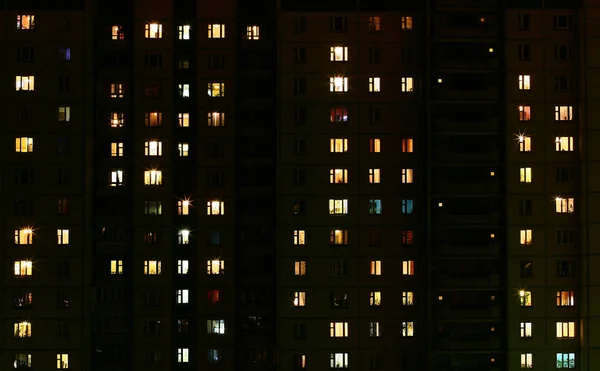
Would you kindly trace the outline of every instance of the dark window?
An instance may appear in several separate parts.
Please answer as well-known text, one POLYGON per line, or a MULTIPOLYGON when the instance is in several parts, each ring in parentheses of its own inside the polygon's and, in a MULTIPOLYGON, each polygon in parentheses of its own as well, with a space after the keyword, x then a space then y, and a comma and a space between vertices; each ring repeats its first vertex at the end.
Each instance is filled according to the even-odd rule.
POLYGON ((306 79, 302 77, 296 77, 298 78, 294 78, 294 94, 305 94, 306 92, 306 79))
POLYGON ((334 308, 347 308, 348 306, 348 294, 346 293, 338 293, 334 292, 332 293, 331 294, 331 307, 334 308))
POLYGON ((369 47, 368 51, 369 59, 369 63, 380 63, 381 57, 381 52, 379 47, 369 47))
POLYGON ((294 47, 294 61, 297 63, 302 63, 306 62, 306 47, 302 46, 298 46, 294 47))
POLYGON ((152 54, 146 54, 145 57, 145 65, 146 67, 150 67, 161 68, 162 66, 162 54, 154 53, 150 53, 152 54))
POLYGON ((209 231, 208 238, 208 244, 211 246, 220 246, 222 242, 222 236, 220 231, 216 230, 211 230, 213 231, 209 231))
POLYGON ((71 83, 71 81, 70 76, 59 76, 59 88, 61 92, 66 93, 70 91, 71 83))
POLYGON ((31 307, 33 303, 32 298, 32 293, 30 292, 19 292, 13 295, 13 307, 16 308, 29 308, 31 307))
POLYGON ((294 338, 297 339, 306 339, 307 335, 307 327, 306 323, 296 323, 294 326, 294 338))
POLYGON ((294 201, 293 208, 293 215, 299 216, 307 214, 306 213, 306 201, 302 199, 297 199, 294 201))
POLYGON ((369 364, 369 369, 372 370, 381 370, 383 367, 383 357, 381 353, 373 353, 370 355, 369 364))
POLYGON ((33 61, 34 57, 34 51, 33 47, 28 46, 26 47, 18 47, 17 50, 17 60, 21 62, 26 62, 33 61))
POLYGON ((306 107, 294 107, 293 112, 294 117, 293 118, 295 124, 306 124, 307 115, 307 111, 306 107))
POLYGON ((224 172, 216 170, 212 170, 207 172, 207 186, 212 187, 222 187, 224 183, 223 178, 224 178, 223 173, 224 172))
POLYGON ((33 169, 29 168, 30 169, 17 169, 16 172, 16 183, 19 184, 33 184, 34 178, 34 176, 33 169))
POLYGON ((370 228, 368 232, 368 245, 371 246, 381 246, 382 242, 382 230, 377 228, 370 228))
POLYGON ((305 139, 301 138, 297 138, 294 142, 294 153, 297 154, 302 154, 306 153, 306 143, 305 139))
POLYGON ((561 245, 569 244, 573 244, 574 242, 574 231, 571 229, 559 229, 557 230, 556 231, 556 244, 561 245))
POLYGON ((208 65, 210 69, 220 69, 224 68, 225 64, 225 55, 221 53, 218 53, 214 54, 209 54, 208 57, 208 65))
POLYGON ((304 168, 294 168, 294 184, 297 185, 305 185, 306 183, 306 169, 304 168))
POLYGON ((58 308, 62 308, 64 309, 69 308, 69 300, 68 296, 64 291, 63 293, 62 291, 57 293, 57 306, 58 308))
POLYGON ((559 61, 566 61, 571 59, 572 51, 572 49, 570 45, 556 45, 555 48, 555 59, 559 61))
POLYGON ((566 75, 560 75, 555 77, 555 89, 557 92, 564 91, 570 91, 571 89, 571 81, 570 76, 566 75))
POLYGON ((518 47, 518 54, 519 60, 524 61, 530 61, 531 59, 530 46, 529 44, 519 44, 518 47))
POLYGON ((347 276, 348 272, 348 265, 347 261, 343 260, 335 260, 330 262, 330 264, 331 276, 336 277, 340 277, 347 276))
POLYGON ((14 207, 15 215, 18 216, 29 216, 33 214, 33 201, 28 199, 17 198, 14 203, 14 207))
POLYGON ((412 64, 414 56, 413 49, 410 47, 401 47, 401 54, 402 62, 408 64, 412 64))
POLYGON ((306 16, 297 16, 296 18, 295 16, 294 27, 294 32, 297 33, 305 33, 307 28, 306 16))
POLYGON ((374 124, 376 124, 381 123, 382 119, 382 112, 381 108, 376 108, 370 107, 368 112, 369 116, 369 123, 374 124))
POLYGON ((68 185, 70 181, 70 175, 67 169, 61 168, 59 168, 58 171, 58 184, 61 185, 68 185))
POLYGON ((522 261, 520 262, 521 272, 521 277, 524 278, 528 278, 533 276, 533 262, 531 261, 522 261))
POLYGON ((62 154, 66 154, 68 151, 68 139, 66 138, 58 138, 57 145, 57 153, 62 154))
POLYGON ((31 118, 31 111, 29 107, 21 107, 16 109, 18 110, 16 111, 17 115, 17 121, 24 122, 29 122, 31 118))
POLYGON ((561 14, 556 14, 554 18, 554 28, 558 30, 563 30, 570 29, 572 26, 572 19, 571 15, 561 14))
POLYGON ((208 157, 211 158, 221 158, 224 156, 224 152, 223 145, 219 142, 209 142, 208 145, 208 157))
POLYGON ((556 268, 556 272, 557 276, 562 277, 569 277, 573 275, 573 262, 571 261, 557 261, 556 268))
POLYGON ((69 278, 70 274, 70 267, 69 262, 65 261, 60 261, 62 262, 57 262, 57 277, 60 278, 69 278))
POLYGON ((532 215, 532 199, 523 199, 519 200, 519 211, 520 215, 532 215))
POLYGON ((345 32, 347 29, 346 21, 346 17, 340 16, 336 16, 331 18, 331 31, 334 32, 345 32))
POLYGON ((530 14, 519 14, 518 17, 518 29, 521 30, 529 30, 530 28, 530 14))
POLYGON ((556 182, 570 182, 572 179, 572 171, 570 167, 557 167, 556 170, 556 182))

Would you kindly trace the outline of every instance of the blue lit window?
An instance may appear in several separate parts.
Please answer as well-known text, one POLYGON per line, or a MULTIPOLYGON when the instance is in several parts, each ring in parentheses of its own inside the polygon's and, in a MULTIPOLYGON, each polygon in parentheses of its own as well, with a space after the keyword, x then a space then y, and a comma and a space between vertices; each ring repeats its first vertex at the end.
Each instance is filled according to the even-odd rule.
MULTIPOLYGON (((380 199, 370 199, 369 202, 369 215, 381 215, 382 211, 382 204, 380 199)), ((412 210, 412 204, 411 206, 411 212, 412 210)))
POLYGON ((413 200, 409 199, 402 199, 402 203, 401 206, 402 210, 402 214, 412 214, 413 212, 413 200))

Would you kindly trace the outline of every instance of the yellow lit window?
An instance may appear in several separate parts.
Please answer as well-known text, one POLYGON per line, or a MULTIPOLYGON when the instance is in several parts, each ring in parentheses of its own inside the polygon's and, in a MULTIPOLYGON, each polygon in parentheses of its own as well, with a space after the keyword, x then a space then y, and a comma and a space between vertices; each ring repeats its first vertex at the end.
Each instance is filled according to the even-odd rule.
POLYGON ((31 276, 32 274, 32 262, 27 260, 22 260, 18 261, 14 261, 14 275, 17 276, 31 276))
POLYGON ((124 126, 124 113, 112 112, 110 114, 110 126, 113 128, 119 128, 124 126))
POLYGON ((524 106, 522 105, 518 107, 519 113, 519 121, 530 121, 531 119, 531 107, 529 106, 524 106))
POLYGON ((110 174, 110 186, 123 186, 125 185, 124 180, 124 172, 121 170, 112 170, 110 174))
POLYGON ((29 228, 23 228, 14 231, 14 240, 15 244, 20 245, 28 245, 33 244, 33 230, 29 228))
POLYGON ((373 139, 369 139, 369 151, 372 153, 380 153, 381 151, 381 140, 377 138, 371 138, 373 139))
POLYGON ((62 107, 58 107, 58 121, 63 122, 69 122, 70 120, 70 107, 68 106, 64 106, 62 107))
POLYGON ((24 321, 22 322, 14 323, 14 337, 17 338, 28 338, 32 336, 32 325, 30 322, 24 321))
POLYGON ((532 305, 532 293, 529 291, 524 290, 520 290, 519 293, 519 298, 520 306, 523 307, 531 307, 532 305))
POLYGON ((401 17, 401 26, 402 30, 412 30, 413 28, 413 18, 409 16, 405 16, 401 17))
POLYGON ((402 322, 402 336, 405 337, 413 337, 414 335, 414 322, 402 322))
POLYGON ((518 79, 519 83, 519 90, 530 90, 531 86, 531 76, 529 75, 519 75, 518 79))
POLYGON ((181 157, 187 157, 189 154, 189 144, 187 143, 178 143, 178 155, 181 157))
POLYGON ((347 322, 330 322, 330 336, 331 338, 342 337, 348 337, 349 335, 349 323, 347 322))
POLYGON ((208 38, 211 39, 225 38, 225 24, 208 24, 208 38))
POLYGON ((330 61, 348 61, 348 47, 340 46, 334 46, 330 47, 330 61))
POLYGON ((369 305, 372 307, 376 307, 381 306, 382 302, 382 293, 378 291, 374 291, 369 293, 369 305))
POLYGON ((374 260, 370 262, 370 275, 376 275, 378 276, 382 274, 382 262, 379 260, 374 260))
POLYGON ((306 293, 304 292, 294 292, 294 306, 297 307, 304 307, 306 303, 306 293))
POLYGON ((521 322, 520 325, 520 337, 523 338, 528 338, 532 337, 532 323, 530 322, 521 322))
POLYGON ((112 142, 111 145, 111 156, 114 157, 122 157, 124 154, 124 143, 122 142, 112 142))
POLYGON ((162 113, 160 112, 149 112, 145 113, 145 126, 148 127, 161 127, 162 125, 162 113))
POLYGON ((346 230, 342 230, 336 229, 338 230, 330 230, 330 244, 333 245, 347 245, 348 243, 348 231, 346 230))
POLYGON ((190 201, 188 200, 178 200, 177 205, 178 215, 189 215, 190 201))
POLYGON ((162 272, 162 263, 161 261, 153 260, 145 260, 144 263, 144 275, 160 275, 162 272))
POLYGON ((112 40, 123 40, 125 39, 125 35, 123 29, 123 27, 118 25, 113 25, 111 28, 111 34, 112 40))
POLYGON ((570 213, 574 212, 574 198, 570 198, 556 197, 555 200, 556 209, 556 213, 570 213))
POLYGON ((189 25, 179 25, 178 28, 178 39, 181 40, 188 40, 190 39, 191 31, 191 26, 189 25))
POLYGON ((244 37, 248 40, 259 40, 260 36, 260 27, 257 25, 251 25, 246 27, 246 37, 244 37))
POLYGON ((212 82, 213 83, 208 83, 208 96, 213 97, 224 97, 225 92, 224 83, 212 82))
POLYGON ((160 170, 146 170, 144 173, 144 185, 154 185, 152 186, 162 185, 162 171, 160 170))
POLYGON ((34 91, 34 83, 35 77, 33 76, 17 76, 16 75, 15 82, 16 91, 34 91))
POLYGON ((531 245, 532 243, 532 230, 530 229, 523 229, 525 230, 520 230, 520 244, 523 245, 531 245))
POLYGON ((554 110, 555 114, 555 121, 571 121, 573 118, 573 106, 555 106, 554 110))
POLYGON ((414 303, 414 292, 402 292, 402 305, 405 306, 412 306, 414 303))
POLYGON ((369 77, 369 81, 368 79, 369 84, 368 86, 369 92, 380 92, 381 90, 381 88, 380 77, 369 77))
POLYGON ((409 260, 407 261, 403 261, 402 264, 402 274, 405 275, 410 275, 410 276, 414 275, 415 264, 413 260, 409 260))
POLYGON ((346 77, 330 77, 329 82, 330 88, 330 92, 347 92, 348 90, 348 78, 346 77))
POLYGON ((379 169, 369 169, 369 183, 373 184, 377 184, 380 183, 381 177, 380 178, 381 170, 379 169))
POLYGON ((405 153, 412 153, 413 151, 413 139, 407 138, 406 139, 402 139, 402 152, 405 153))
POLYGON ((346 199, 330 199, 329 202, 329 214, 332 215, 344 215, 348 214, 348 200, 346 199))
POLYGON ((190 119, 190 114, 188 113, 178 113, 178 126, 181 127, 189 127, 190 119))
POLYGON ((381 31, 381 17, 377 16, 373 16, 369 17, 369 31, 373 32, 377 32, 381 31))
POLYGON ((183 230, 179 230, 177 234, 178 244, 189 244, 190 240, 190 231, 185 229, 183 230))
POLYGON ((557 322, 556 325, 556 338, 575 338, 575 322, 557 322))
POLYGON ((294 266, 294 275, 299 276, 305 276, 306 274, 306 261, 295 261, 294 266))
POLYGON ((70 233, 69 229, 57 229, 57 244, 62 245, 67 245, 70 243, 69 238, 70 240, 70 233))
POLYGON ((520 168, 520 183, 531 183, 532 181, 532 168, 530 167, 522 167, 524 168, 520 168))
POLYGON ((556 137, 555 140, 555 149, 557 152, 561 152, 566 151, 566 152, 575 150, 574 149, 574 138, 572 137, 556 137))
POLYGON ((216 112, 208 112, 207 116, 208 118, 208 126, 211 127, 218 127, 225 126, 225 113, 214 111, 216 112))
POLYGON ((57 369, 68 369, 69 367, 69 355, 67 354, 57 354, 57 369))
POLYGON ((22 153, 33 152, 33 138, 29 137, 20 137, 15 139, 15 151, 19 153, 22 153))
POLYGON ((414 81, 413 77, 402 77, 401 82, 401 91, 404 92, 413 92, 414 88, 414 81))
POLYGON ((17 15, 16 18, 16 29, 19 30, 34 30, 35 28, 35 15, 17 15))
POLYGON ((521 356, 521 369, 532 369, 533 367, 533 363, 532 361, 533 357, 531 353, 522 353, 521 356))
POLYGON ((208 201, 207 204, 207 215, 224 215, 224 201, 220 201, 214 200, 212 201, 208 201))
POLYGON ((530 152, 531 150, 531 136, 519 135, 518 137, 519 147, 519 151, 522 152, 530 152))
POLYGON ((344 184, 348 182, 348 170, 346 169, 330 169, 330 176, 329 176, 331 185, 332 184, 344 184))
POLYGON ((338 138, 332 138, 334 139, 330 139, 330 152, 333 153, 343 153, 348 151, 348 139, 338 138))
POLYGON ((147 156, 162 156, 162 142, 154 140, 150 141, 146 141, 144 146, 145 150, 144 152, 146 157, 147 156))
POLYGON ((556 296, 556 306, 559 307, 572 307, 575 305, 574 300, 574 291, 557 291, 556 296))
POLYGON ((162 38, 162 34, 163 28, 162 24, 156 23, 146 23, 145 26, 145 32, 144 34, 146 39, 157 39, 162 38))
POLYGON ((110 263, 110 274, 113 275, 119 275, 123 274, 123 261, 121 260, 111 260, 110 263))
POLYGON ((293 235, 293 245, 297 246, 304 245, 305 245, 305 242, 306 234, 305 230, 294 230, 293 235))
POLYGON ((207 274, 213 275, 217 275, 225 273, 224 272, 224 260, 215 259, 213 260, 208 260, 207 263, 207 274))
POLYGON ((124 84, 120 83, 112 83, 114 84, 110 84, 110 97, 113 98, 123 98, 124 96, 124 84))
POLYGON ((413 169, 402 169, 401 176, 402 174, 402 183, 413 183, 413 169))

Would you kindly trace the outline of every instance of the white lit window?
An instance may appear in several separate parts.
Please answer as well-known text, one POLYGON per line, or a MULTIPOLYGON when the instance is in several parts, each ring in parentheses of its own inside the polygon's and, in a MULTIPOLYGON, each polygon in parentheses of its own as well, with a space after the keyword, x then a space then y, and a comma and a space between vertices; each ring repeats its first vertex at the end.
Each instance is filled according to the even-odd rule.
POLYGON ((110 174, 110 186, 124 186, 124 172, 121 170, 112 170, 110 174))
POLYGON ((178 28, 178 39, 181 40, 189 40, 190 38, 191 30, 191 26, 189 25, 179 25, 178 28))
POLYGON ((413 169, 402 169, 401 173, 402 183, 413 183, 413 169))
POLYGON ((69 229, 57 229, 57 244, 62 245, 68 245, 69 243, 69 238, 70 232, 69 234, 69 229))
POLYGON ((330 47, 330 61, 348 61, 348 47, 338 46, 334 46, 330 47))
POLYGON ((187 289, 179 289, 177 290, 176 291, 176 303, 179 304, 189 304, 189 290, 187 289))
POLYGON ((177 234, 178 242, 178 244, 189 244, 190 240, 190 234, 189 230, 184 230, 179 230, 177 234))
POLYGON ((412 306, 414 303, 414 292, 402 292, 402 306, 412 306))
POLYGON ((158 185, 162 185, 162 171, 160 170, 147 170, 145 171, 144 172, 144 185, 152 185, 156 186, 158 185))
POLYGON ((16 76, 15 80, 16 86, 16 91, 34 91, 34 83, 35 77, 33 76, 16 76))
POLYGON ((369 183, 376 184, 380 183, 381 178, 380 173, 381 175, 381 170, 379 169, 369 169, 369 183))
POLYGON ((380 322, 369 322, 369 336, 373 338, 376 338, 381 336, 381 329, 380 322))
POLYGON ((403 261, 402 264, 402 274, 405 275, 410 275, 410 276, 414 275, 414 265, 415 265, 413 260, 409 260, 407 261, 403 261))
POLYGON ((190 114, 188 113, 178 113, 178 126, 181 127, 189 127, 190 119, 190 114))
POLYGON ((246 34, 245 38, 248 40, 259 40, 260 36, 260 27, 257 25, 246 26, 246 34))
POLYGON ((30 228, 21 228, 23 229, 18 229, 14 231, 14 241, 16 245, 29 245, 33 243, 33 230, 30 228))
POLYGON ((118 25, 113 25, 111 28, 111 36, 112 40, 124 40, 125 36, 123 29, 123 27, 118 25))
POLYGON ((177 263, 177 274, 183 275, 187 275, 189 272, 189 261, 187 260, 178 260, 177 263))
POLYGON ((224 201, 219 201, 213 200, 215 201, 208 201, 207 204, 207 215, 224 215, 224 201))
POLYGON ((68 369, 69 367, 69 355, 67 354, 57 354, 57 369, 68 369))
POLYGON ((34 30, 35 28, 35 15, 17 15, 16 18, 16 29, 19 30, 34 30))
POLYGON ((518 136, 519 146, 519 151, 522 152, 530 152, 531 150, 531 137, 529 136, 520 135, 518 136))
POLYGON ((377 307, 381 306, 382 302, 382 293, 378 291, 374 291, 369 293, 369 305, 372 307, 377 307))
POLYGON ((330 92, 347 92, 348 90, 348 78, 346 77, 330 77, 330 92))
POLYGON ((145 152, 145 156, 162 156, 162 142, 154 140, 150 141, 146 141, 144 146, 145 152))
POLYGON ((123 261, 121 260, 111 260, 110 263, 110 274, 113 275, 119 275, 123 274, 123 261))
POLYGON ((349 335, 349 323, 347 322, 330 322, 330 336, 331 338, 342 337, 348 337, 349 335))
POLYGON ((190 85, 188 84, 178 84, 178 88, 179 96, 183 98, 189 98, 191 93, 190 92, 190 85))
POLYGON ((189 361, 189 349, 187 348, 178 348, 177 351, 177 363, 188 363, 189 361))
POLYGON ((556 209, 556 213, 570 213, 574 212, 574 198, 570 198, 556 197, 555 200, 556 209))
POLYGON ((189 144, 187 143, 178 143, 178 155, 181 157, 187 157, 189 154, 189 144))
POLYGON ((207 320, 207 333, 210 334, 214 334, 221 335, 225 334, 225 320, 221 319, 222 320, 207 320))
POLYGON ((376 275, 378 276, 382 274, 382 262, 379 260, 375 260, 370 262, 370 275, 376 275))
POLYGON ((294 275, 299 276, 305 276, 306 274, 306 261, 295 261, 294 266, 294 275))
POLYGON ((412 322, 402 322, 402 336, 405 337, 410 337, 414 336, 414 323, 412 322))
POLYGON ((532 243, 532 230, 530 229, 526 229, 524 230, 520 230, 520 244, 523 245, 531 245, 532 243))
POLYGON ((33 152, 33 138, 29 137, 19 137, 15 139, 15 151, 19 153, 22 153, 33 152))
POLYGON ((532 323, 530 322, 521 322, 520 325, 520 337, 523 338, 528 338, 532 337, 532 323))
POLYGON ((330 353, 330 368, 333 369, 339 369, 348 368, 349 366, 348 357, 348 353, 330 353))
POLYGON ((556 353, 556 368, 559 369, 575 369, 575 353, 556 353))
POLYGON ((413 28, 413 17, 408 16, 405 16, 401 17, 401 26, 402 30, 412 30, 413 28))
POLYGON ((154 39, 162 38, 162 32, 163 28, 162 24, 156 23, 146 23, 145 26, 145 38, 154 39))
POLYGON ((161 275, 162 271, 162 263, 161 261, 153 260, 145 260, 144 263, 144 275, 161 275))
POLYGON ((212 260, 208 260, 207 263, 207 274, 212 275, 219 275, 224 273, 224 264, 225 266, 224 260, 214 259, 212 260))
POLYGON ((329 214, 332 215, 344 215, 348 214, 348 200, 346 199, 330 199, 329 202, 329 214))
POLYGON ((401 82, 401 91, 404 92, 413 92, 414 86, 414 81, 412 77, 402 77, 401 82))
POLYGON ((208 112, 207 116, 208 118, 208 126, 211 127, 220 127, 225 126, 225 113, 219 112, 213 111, 215 112, 208 112))
POLYGON ((530 167, 523 167, 521 168, 520 169, 520 183, 531 183, 532 181, 532 168, 530 167))
POLYGON ((71 114, 69 106, 65 106, 63 107, 58 107, 58 121, 65 122, 69 122, 70 120, 70 114, 71 114))
POLYGON ((348 139, 338 138, 334 138, 330 139, 330 152, 333 153, 343 153, 348 151, 348 139))
POLYGON ((209 83, 208 84, 208 96, 213 98, 220 97, 224 97, 225 92, 224 83, 218 82, 211 82, 209 83))
POLYGON ((533 363, 532 361, 533 357, 531 353, 522 353, 521 356, 521 369, 532 369, 533 367, 533 363))
POLYGON ((348 170, 346 169, 330 169, 329 179, 331 184, 343 184, 348 183, 348 170))
POLYGON ((575 338, 575 322, 557 322, 556 325, 556 338, 575 338))
POLYGON ((574 149, 574 138, 572 137, 556 137, 555 140, 555 149, 557 152, 568 151, 573 151, 574 149))
POLYGON ((381 90, 381 88, 380 77, 369 77, 369 81, 368 79, 369 84, 368 86, 369 92, 380 92, 381 90))
POLYGON ((31 276, 32 274, 32 262, 27 260, 23 260, 19 261, 14 261, 14 275, 17 276, 31 276))
POLYGON ((524 106, 522 105, 518 107, 519 111, 519 121, 530 121, 531 119, 531 107, 529 106, 524 106))
POLYGON ((225 24, 208 24, 208 38, 216 39, 221 38, 225 38, 225 24))
POLYGON ((298 292, 294 292, 294 298, 293 305, 296 307, 304 307, 306 304, 306 293, 304 292, 300 292, 296 291, 298 292))
POLYGON ((124 156, 124 143, 122 142, 112 142, 111 145, 111 156, 114 157, 120 157, 124 156))
POLYGON ((555 106, 554 110, 555 114, 555 121, 569 121, 573 120, 573 106, 555 106))
POLYGON ((294 230, 293 235, 293 245, 297 246, 301 245, 305 245, 305 242, 306 234, 305 230, 294 230))
POLYGON ((189 215, 190 201, 188 200, 178 200, 177 205, 178 215, 189 215))
POLYGON ((120 83, 114 83, 110 84, 110 97, 113 98, 123 98, 124 96, 124 84, 120 83))
POLYGON ((519 75, 518 79, 519 83, 519 90, 530 90, 531 86, 531 79, 530 75, 519 75))
POLYGON ((32 336, 32 324, 27 321, 24 321, 20 322, 14 323, 14 337, 17 338, 28 338, 32 336))

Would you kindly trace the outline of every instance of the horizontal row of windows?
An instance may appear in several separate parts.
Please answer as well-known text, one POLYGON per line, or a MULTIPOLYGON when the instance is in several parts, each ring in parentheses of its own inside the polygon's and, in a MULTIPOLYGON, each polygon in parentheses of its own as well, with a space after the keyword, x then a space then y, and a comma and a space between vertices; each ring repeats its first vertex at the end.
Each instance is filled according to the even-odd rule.
MULTIPOLYGON (((574 137, 570 136, 556 136, 554 139, 554 146, 556 152, 574 152, 574 137)), ((529 135, 518 133, 520 134, 516 134, 516 139, 518 142, 518 147, 520 152, 532 152, 532 137, 529 135)))
MULTIPOLYGON (((206 261, 206 273, 210 275, 220 275, 225 273, 225 261, 221 259, 211 259, 206 261)), ((143 275, 162 275, 162 261, 158 260, 145 260, 143 263, 143 275)), ((124 264, 123 260, 110 260, 110 275, 120 275, 124 274, 124 264)), ((189 260, 177 260, 177 274, 182 275, 187 275, 190 270, 190 265, 189 260)))

